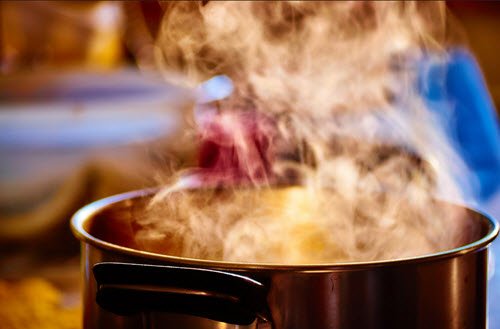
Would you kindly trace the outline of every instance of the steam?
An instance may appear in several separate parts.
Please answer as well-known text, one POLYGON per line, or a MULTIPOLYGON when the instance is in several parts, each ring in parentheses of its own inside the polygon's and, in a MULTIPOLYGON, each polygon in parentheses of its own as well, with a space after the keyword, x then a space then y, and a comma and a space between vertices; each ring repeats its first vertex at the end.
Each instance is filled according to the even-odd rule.
POLYGON ((228 160, 221 151, 212 168, 199 168, 180 173, 175 181, 156 196, 148 214, 140 220, 136 240, 145 249, 190 257, 249 262, 298 263, 374 260, 420 255, 454 247, 466 240, 457 211, 434 201, 435 197, 458 201, 470 198, 467 183, 463 178, 466 169, 433 113, 427 108, 417 89, 418 72, 428 65, 446 62, 444 4, 431 2, 210 2, 205 6, 191 2, 169 3, 158 42, 161 70, 179 72, 193 85, 219 74, 229 76, 234 86, 233 94, 224 100, 200 106, 195 113, 196 129, 203 138, 232 154, 228 160), (189 192, 183 186, 208 185, 224 186, 224 190, 189 192))

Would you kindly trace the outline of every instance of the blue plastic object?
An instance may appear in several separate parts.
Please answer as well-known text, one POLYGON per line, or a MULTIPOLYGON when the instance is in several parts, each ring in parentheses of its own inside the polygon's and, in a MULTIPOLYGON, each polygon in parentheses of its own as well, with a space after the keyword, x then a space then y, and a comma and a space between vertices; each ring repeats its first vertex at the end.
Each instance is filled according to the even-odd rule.
POLYGON ((419 90, 426 101, 429 108, 437 113, 451 138, 455 141, 457 150, 471 171, 477 178, 479 184, 478 199, 482 202, 486 201, 497 192, 500 192, 500 137, 498 119, 495 108, 478 65, 473 56, 465 49, 456 48, 449 51, 449 58, 445 63, 433 61, 431 56, 423 62, 420 68, 419 90))

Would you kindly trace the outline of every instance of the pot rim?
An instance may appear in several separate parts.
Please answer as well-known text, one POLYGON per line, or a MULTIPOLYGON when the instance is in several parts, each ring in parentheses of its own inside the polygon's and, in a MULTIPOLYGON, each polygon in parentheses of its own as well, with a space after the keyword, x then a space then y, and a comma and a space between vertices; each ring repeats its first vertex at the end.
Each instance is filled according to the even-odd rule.
POLYGON ((351 262, 325 263, 300 264, 254 263, 221 261, 182 257, 161 254, 125 247, 96 238, 85 230, 84 224, 102 210, 118 203, 152 195, 160 189, 150 188, 115 195, 95 201, 83 207, 74 214, 71 220, 71 230, 78 239, 95 247, 122 254, 154 260, 192 266, 228 269, 286 270, 286 271, 309 272, 358 270, 370 267, 391 266, 422 262, 426 262, 459 256, 484 249, 496 238, 499 233, 500 227, 498 222, 490 216, 483 212, 455 202, 444 201, 450 204, 457 205, 480 215, 488 221, 488 232, 482 238, 465 245, 456 248, 435 253, 410 257, 373 261, 351 262))

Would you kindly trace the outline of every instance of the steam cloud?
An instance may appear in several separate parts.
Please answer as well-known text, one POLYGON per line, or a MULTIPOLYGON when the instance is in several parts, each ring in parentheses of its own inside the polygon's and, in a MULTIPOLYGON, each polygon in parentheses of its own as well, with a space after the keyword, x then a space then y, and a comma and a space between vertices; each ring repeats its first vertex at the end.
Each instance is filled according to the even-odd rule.
POLYGON ((418 72, 427 64, 445 63, 445 4, 430 2, 210 2, 205 6, 194 2, 169 3, 158 42, 158 57, 162 70, 179 72, 193 85, 219 74, 227 75, 235 85, 233 95, 221 101, 203 105, 196 110, 197 130, 203 138, 228 149, 232 159, 228 164, 222 152, 214 162, 223 164, 221 170, 195 169, 180 173, 178 180, 158 193, 144 218, 139 219, 136 240, 144 249, 189 257, 232 261, 294 264, 376 260, 421 255, 455 247, 467 240, 459 211, 434 201, 435 197, 464 201, 469 193, 463 179, 466 169, 454 151, 442 128, 417 91, 418 72), (208 183, 225 186, 224 190, 188 191, 183 187, 208 183), (275 187, 289 184, 295 187, 275 187))

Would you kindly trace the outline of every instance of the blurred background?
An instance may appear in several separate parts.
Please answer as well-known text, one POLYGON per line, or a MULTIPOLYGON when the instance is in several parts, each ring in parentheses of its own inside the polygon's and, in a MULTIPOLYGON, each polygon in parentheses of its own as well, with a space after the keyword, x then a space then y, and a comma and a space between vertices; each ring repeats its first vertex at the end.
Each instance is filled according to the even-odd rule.
MULTIPOLYGON (((157 185, 176 167, 192 162, 192 145, 177 143, 182 130, 183 111, 194 101, 194 91, 165 83, 155 64, 155 38, 168 3, 153 1, 139 2, 87 1, 1 1, 0 6, 0 279, 0 323, 9 316, 2 309, 12 292, 29 296, 23 303, 9 300, 9 312, 16 308, 23 310, 47 304, 44 309, 11 323, 11 327, 28 328, 41 328, 40 323, 48 323, 47 328, 79 327, 79 275, 78 242, 70 235, 68 222, 73 212, 90 201, 120 192, 157 185), (36 303, 25 302, 32 296, 38 296, 36 303), (60 321, 53 320, 53 314, 61 314, 60 321)), ((497 61, 500 48, 500 3, 449 1, 447 5, 450 13, 449 17, 461 46, 468 48, 481 68, 492 100, 498 109, 500 105, 500 66, 497 61)), ((484 200, 484 208, 500 217, 500 198, 496 188, 484 200)), ((500 296, 489 309, 500 313, 500 296)), ((498 127, 497 120, 489 124, 498 127)), ((493 284, 500 290, 497 279, 493 284)))

